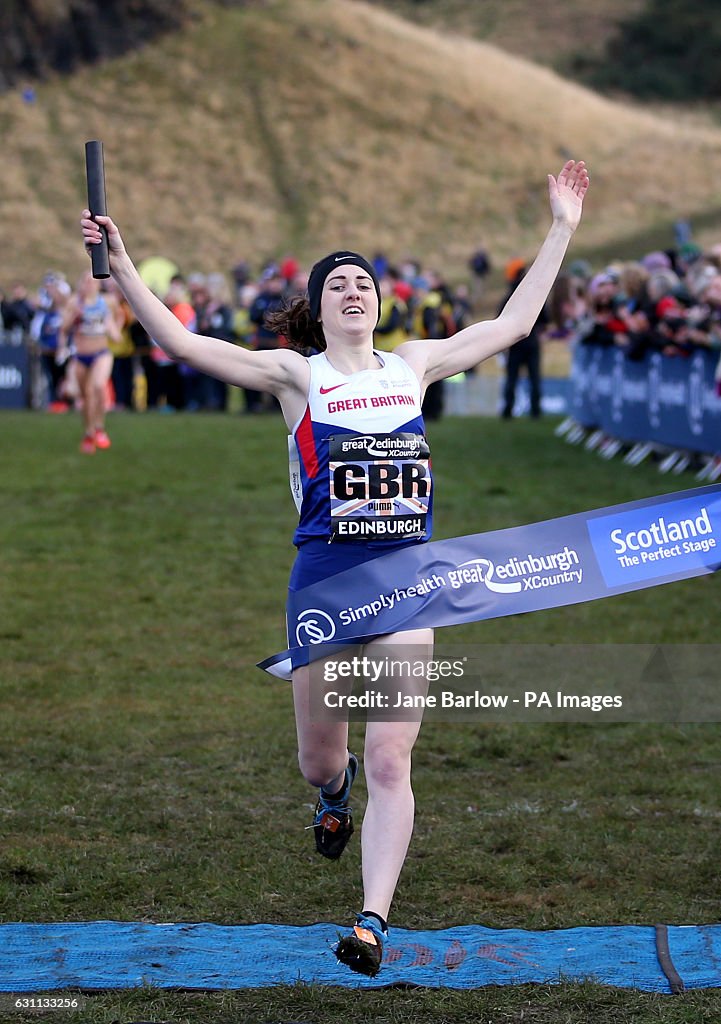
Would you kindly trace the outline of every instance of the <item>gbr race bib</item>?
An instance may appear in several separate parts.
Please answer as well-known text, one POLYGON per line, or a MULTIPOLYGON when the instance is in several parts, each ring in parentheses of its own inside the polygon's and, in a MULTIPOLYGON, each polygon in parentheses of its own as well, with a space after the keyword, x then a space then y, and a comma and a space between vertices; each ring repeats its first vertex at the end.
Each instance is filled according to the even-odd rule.
POLYGON ((393 433, 335 435, 329 438, 329 483, 331 518, 331 540, 341 542, 379 540, 422 539, 425 535, 431 492, 430 452, 426 439, 418 434, 397 432, 393 433))

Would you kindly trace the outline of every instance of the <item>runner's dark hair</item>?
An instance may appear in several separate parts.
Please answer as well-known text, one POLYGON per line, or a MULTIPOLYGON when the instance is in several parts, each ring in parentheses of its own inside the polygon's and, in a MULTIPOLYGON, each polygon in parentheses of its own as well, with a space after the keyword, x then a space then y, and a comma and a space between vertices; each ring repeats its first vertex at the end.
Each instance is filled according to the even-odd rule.
POLYGON ((278 309, 266 315, 265 321, 269 329, 285 337, 290 348, 304 353, 306 350, 325 351, 326 343, 321 323, 312 317, 308 297, 304 295, 296 295, 284 301, 278 309))

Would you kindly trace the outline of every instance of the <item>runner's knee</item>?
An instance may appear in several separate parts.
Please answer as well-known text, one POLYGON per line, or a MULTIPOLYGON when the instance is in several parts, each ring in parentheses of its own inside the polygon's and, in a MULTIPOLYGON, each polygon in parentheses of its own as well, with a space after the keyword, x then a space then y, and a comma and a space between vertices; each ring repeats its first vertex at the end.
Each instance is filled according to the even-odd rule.
POLYGON ((411 758, 410 752, 405 745, 397 745, 385 743, 375 746, 366 746, 364 754, 364 770, 369 789, 376 787, 382 789, 395 789, 406 784, 410 777, 411 758))
POLYGON ((319 750, 299 751, 298 760, 300 771, 306 781, 315 787, 327 786, 343 772, 348 762, 348 754, 345 746, 341 751, 328 750, 319 750))

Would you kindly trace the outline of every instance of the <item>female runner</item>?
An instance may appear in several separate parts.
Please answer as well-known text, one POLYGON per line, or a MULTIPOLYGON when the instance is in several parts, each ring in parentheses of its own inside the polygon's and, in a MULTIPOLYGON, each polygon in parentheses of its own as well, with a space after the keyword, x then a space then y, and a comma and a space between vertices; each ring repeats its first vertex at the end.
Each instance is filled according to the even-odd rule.
MULTIPOLYGON (((273 394, 279 401, 297 453, 296 489, 301 519, 293 541, 299 547, 289 586, 295 590, 404 545, 425 542, 430 534, 431 486, 420 405, 426 386, 476 365, 527 336, 544 306, 580 217, 589 181, 584 162, 567 161, 557 178, 547 175, 552 224, 533 264, 496 319, 468 326, 450 339, 408 341, 389 354, 373 350, 373 332, 379 316, 380 288, 373 268, 361 255, 345 251, 334 253, 316 263, 309 278, 308 295, 298 298, 274 321, 290 341, 290 348, 254 352, 188 331, 141 281, 112 219, 83 212, 81 223, 86 249, 101 241, 98 223, 107 229, 111 273, 149 334, 173 357, 230 384, 273 394), (370 434, 381 443, 410 444, 404 475, 411 489, 405 504, 411 514, 376 507, 360 498, 364 516, 347 515, 359 493, 357 469, 344 451, 356 452, 370 434)), ((390 906, 411 837, 415 809, 410 777, 412 751, 420 722, 367 722, 363 757, 368 793, 361 844, 364 903, 353 930, 339 941, 335 955, 352 969, 374 977, 380 968, 390 906)), ((320 790, 313 826, 318 852, 331 859, 339 858, 353 830, 349 793, 358 770, 358 759, 347 750, 348 722, 318 720, 311 715, 310 671, 307 656, 291 667, 300 769, 307 781, 320 790)), ((429 649, 433 630, 421 629, 378 638, 367 646, 381 655, 386 644, 411 644, 429 649)), ((290 642, 303 645, 301 624, 289 623, 290 642)))
POLYGON ((66 354, 71 344, 73 353, 73 369, 82 401, 82 412, 85 430, 80 449, 84 454, 94 454, 97 449, 107 449, 112 444, 105 430, 106 390, 113 366, 113 356, 108 346, 109 339, 117 342, 120 338, 120 329, 113 310, 100 292, 100 284, 88 270, 79 280, 76 293, 67 304, 63 321, 59 359, 66 354))

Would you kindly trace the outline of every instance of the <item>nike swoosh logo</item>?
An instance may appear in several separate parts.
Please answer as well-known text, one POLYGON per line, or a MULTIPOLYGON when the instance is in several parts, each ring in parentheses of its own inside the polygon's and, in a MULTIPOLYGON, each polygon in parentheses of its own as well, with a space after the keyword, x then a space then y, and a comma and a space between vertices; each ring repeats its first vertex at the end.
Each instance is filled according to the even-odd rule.
POLYGON ((323 395, 327 394, 340 387, 346 386, 347 382, 346 382, 326 388, 322 386, 319 389, 320 394, 323 395))

